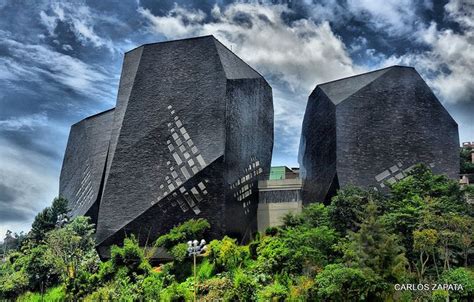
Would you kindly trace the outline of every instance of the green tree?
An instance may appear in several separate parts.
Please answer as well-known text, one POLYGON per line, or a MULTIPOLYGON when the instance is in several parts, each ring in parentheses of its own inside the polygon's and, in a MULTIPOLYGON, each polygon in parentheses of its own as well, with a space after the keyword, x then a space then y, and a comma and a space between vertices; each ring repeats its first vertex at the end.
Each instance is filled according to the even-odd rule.
POLYGON ((381 195, 375 191, 367 191, 357 187, 349 186, 341 190, 338 191, 336 196, 332 198, 329 208, 329 218, 332 224, 337 231, 344 235, 349 231, 357 231, 362 220, 365 207, 370 200, 378 204, 383 204, 381 195))
POLYGON ((6 261, 2 263, 0 261, 0 300, 5 299, 12 299, 19 295, 28 289, 29 284, 28 275, 23 267, 14 267, 15 258, 19 256, 18 253, 11 253, 6 257, 6 261))
POLYGON ((442 283, 447 284, 455 284, 462 285, 463 290, 453 291, 448 291, 450 298, 454 301, 471 301, 474 296, 474 272, 465 268, 457 268, 444 272, 441 277, 442 283))
POLYGON ((334 253, 334 246, 339 238, 335 230, 331 229, 325 226, 315 228, 301 227, 283 229, 278 235, 273 237, 269 236, 263 238, 257 250, 257 265, 264 271, 268 273, 302 273, 303 267, 309 274, 311 270, 316 271, 324 266, 334 253))
POLYGON ((244 261, 249 255, 244 251, 243 247, 238 246, 236 240, 226 236, 221 240, 215 240, 211 241, 208 245, 208 256, 210 260, 218 271, 232 271, 240 265, 242 265, 244 261))
POLYGON ((64 278, 75 278, 83 263, 88 252, 94 249, 95 243, 93 235, 94 235, 94 225, 90 223, 90 217, 78 216, 64 227, 53 230, 46 235, 46 243, 55 259, 57 259, 59 265, 62 269, 64 278))
POLYGON ((365 270, 358 268, 347 267, 342 264, 331 264, 326 266, 322 272, 315 277, 318 300, 339 302, 340 301, 373 301, 382 300, 382 298, 385 294, 389 285, 383 281, 381 277, 376 274, 371 270, 365 270))
POLYGON ((125 238, 124 241, 123 246, 120 247, 115 245, 111 247, 111 257, 110 261, 112 265, 112 270, 115 272, 124 271, 128 276, 133 278, 137 275, 147 275, 151 271, 151 267, 148 261, 145 256, 144 250, 140 247, 136 238, 132 234, 132 236, 125 238))
POLYGON ((400 203, 405 204, 405 203, 412 204, 416 206, 424 201, 431 201, 432 210, 439 214, 448 212, 465 213, 472 213, 472 206, 466 204, 466 198, 457 181, 449 179, 444 175, 435 175, 430 169, 425 166, 420 164, 415 166, 408 174, 408 176, 396 183, 390 185, 390 193, 391 197, 387 202, 387 210, 391 211, 395 211, 400 207, 400 203))
POLYGON ((417 270, 419 282, 421 283, 427 268, 427 264, 431 256, 435 265, 437 275, 439 279, 438 267, 436 262, 435 253, 436 247, 439 240, 438 232, 433 229, 425 229, 421 230, 416 230, 413 235, 414 239, 414 250, 419 252, 419 267, 415 266, 417 270))
POLYGON ((33 222, 31 232, 30 230, 29 237, 36 241, 40 241, 44 239, 46 233, 54 229, 56 225, 57 221, 59 215, 66 214, 68 213, 68 201, 62 197, 58 197, 53 200, 52 206, 46 208, 36 216, 33 222))
MULTIPOLYGON (((390 198, 386 199, 382 219, 392 233, 400 234, 405 248, 407 256, 411 263, 418 261, 419 254, 413 250, 414 245, 413 240, 413 235, 415 230, 426 229, 436 229, 441 238, 441 228, 444 224, 439 224, 437 220, 447 214, 465 215, 470 216, 474 215, 473 206, 467 203, 465 194, 457 182, 442 175, 434 175, 430 169, 422 165, 417 165, 409 173, 407 177, 392 185, 391 188, 390 198)), ((445 244, 451 244, 451 239, 455 234, 446 233, 449 237, 443 237, 445 244)), ((449 231, 449 228, 443 227, 445 232, 449 231)), ((439 243, 444 243, 440 239, 439 243)))
POLYGON ((204 219, 200 218, 196 220, 192 219, 187 221, 173 228, 166 234, 159 237, 156 241, 155 245, 158 247, 163 247, 170 250, 175 246, 179 244, 186 244, 187 241, 191 240, 195 240, 198 238, 203 238, 206 231, 210 228, 210 224, 204 219))
POLYGON ((408 262, 404 253, 404 249, 399 243, 399 237, 394 234, 390 234, 380 218, 378 212, 376 204, 370 201, 366 207, 364 214, 365 218, 360 225, 359 232, 349 232, 349 241, 343 245, 344 259, 348 265, 363 268, 369 268, 389 282, 393 282, 401 280, 406 274, 406 269, 408 262))
POLYGON ((333 225, 331 221, 330 214, 330 209, 323 204, 319 203, 313 203, 304 207, 301 216, 302 221, 309 227, 320 227, 325 226, 331 228, 333 225))
POLYGON ((472 163, 472 157, 471 152, 472 154, 473 150, 471 147, 462 147, 460 150, 460 173, 463 174, 470 174, 474 173, 474 163, 472 163))

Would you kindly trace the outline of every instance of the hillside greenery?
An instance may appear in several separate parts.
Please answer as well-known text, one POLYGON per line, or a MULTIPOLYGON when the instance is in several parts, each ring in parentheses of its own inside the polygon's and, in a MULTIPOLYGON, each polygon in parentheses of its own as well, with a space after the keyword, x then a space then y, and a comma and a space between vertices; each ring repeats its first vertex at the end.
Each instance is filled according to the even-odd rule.
POLYGON ((121 246, 112 246, 110 259, 104 262, 100 261, 94 248, 93 233, 94 227, 86 217, 78 217, 63 226, 58 226, 57 215, 65 212, 64 200, 56 199, 51 207, 38 214, 30 233, 7 252, 5 260, 0 266, 0 298, 21 301, 88 301, 192 301, 194 285, 198 286, 198 301, 472 301, 474 296, 474 207, 465 200, 465 191, 472 188, 460 188, 457 182, 440 175, 435 175, 425 166, 417 166, 407 177, 391 186, 390 194, 386 196, 352 186, 339 191, 329 205, 314 203, 304 208, 301 214, 287 214, 281 227, 270 228, 263 234, 256 234, 253 241, 243 246, 236 239, 228 237, 217 239, 208 237, 211 225, 204 219, 189 220, 157 239, 155 246, 167 249, 173 257, 174 261, 158 264, 151 263, 148 252, 139 246, 135 237, 127 237, 121 246), (206 253, 198 257, 197 280, 193 278, 192 259, 187 256, 186 241, 201 238, 208 240, 206 253), (463 290, 395 290, 397 284, 460 284, 463 290))

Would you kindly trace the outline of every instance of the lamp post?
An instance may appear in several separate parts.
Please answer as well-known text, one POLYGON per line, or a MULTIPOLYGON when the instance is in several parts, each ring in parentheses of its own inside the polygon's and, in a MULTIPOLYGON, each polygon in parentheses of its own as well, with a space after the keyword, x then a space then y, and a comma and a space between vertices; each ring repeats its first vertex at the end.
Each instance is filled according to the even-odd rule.
POLYGON ((194 301, 196 302, 197 290, 196 266, 196 255, 198 255, 205 251, 207 249, 206 244, 205 246, 206 242, 203 238, 200 243, 196 240, 187 242, 188 246, 188 249, 187 249, 189 256, 193 256, 193 260, 194 282, 194 301))

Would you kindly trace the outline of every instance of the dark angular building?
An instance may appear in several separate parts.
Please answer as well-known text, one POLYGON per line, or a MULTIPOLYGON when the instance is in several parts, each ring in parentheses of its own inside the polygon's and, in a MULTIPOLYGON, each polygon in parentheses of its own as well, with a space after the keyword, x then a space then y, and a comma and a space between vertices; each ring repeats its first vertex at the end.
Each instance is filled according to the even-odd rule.
POLYGON ((442 173, 456 180, 459 172, 459 147, 458 126, 414 68, 399 66, 393 66, 387 68, 318 85, 309 97, 303 123, 299 154, 300 172, 303 182, 302 196, 304 204, 320 201, 328 202, 338 189, 351 184, 386 192, 386 184, 395 182, 403 178, 414 165, 422 163, 430 167, 436 173, 442 173))
MULTIPOLYGON (((87 151, 81 156, 106 158, 106 163, 93 168, 101 171, 101 178, 93 181, 102 184, 97 191, 100 196, 96 237, 100 256, 107 257, 108 246, 121 242, 126 234, 136 234, 142 244, 150 243, 174 226, 191 218, 206 218, 212 226, 211 237, 217 238, 227 234, 244 240, 248 239, 257 228, 256 215, 258 199, 257 184, 259 176, 269 173, 273 143, 273 108, 271 88, 264 78, 213 37, 208 36, 196 38, 144 45, 125 54, 116 108, 99 116, 106 115, 111 122, 102 128, 104 138, 108 142, 105 149, 87 151)), ((74 167, 67 159, 76 157, 77 143, 90 138, 79 133, 77 138, 69 138, 61 179, 61 195, 70 198, 72 208, 77 207, 76 214, 85 213, 84 206, 76 201, 69 192, 75 191, 84 182, 84 173, 78 175, 74 180, 66 181, 74 167), (67 186, 71 187, 70 191, 62 190, 67 186)), ((74 165, 81 165, 78 158, 74 165)))
POLYGON ((102 187, 103 178, 112 124, 114 116, 114 110, 112 109, 89 117, 77 123, 72 126, 70 132, 60 177, 60 195, 66 198, 69 202, 70 212, 71 216, 85 215, 92 218, 93 223, 97 224, 97 218, 102 187))

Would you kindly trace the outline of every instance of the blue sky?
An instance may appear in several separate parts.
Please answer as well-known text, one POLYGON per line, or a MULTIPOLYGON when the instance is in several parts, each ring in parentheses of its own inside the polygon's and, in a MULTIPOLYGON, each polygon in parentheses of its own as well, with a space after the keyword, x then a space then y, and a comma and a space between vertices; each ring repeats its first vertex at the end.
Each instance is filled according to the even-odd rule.
POLYGON ((70 125, 81 119, 114 106, 121 67, 124 52, 144 43, 212 34, 267 78, 274 91, 275 127, 274 165, 296 165, 301 122, 309 93, 320 83, 395 64, 414 66, 419 71, 443 104, 459 124, 461 141, 474 140, 474 15, 474 5, 468 0, 435 1, 431 0, 357 0, 229 1, 134 1, 116 0, 108 1, 0 0, 0 237, 9 229, 16 231, 27 230, 36 213, 49 204, 58 192, 58 179, 70 125))

